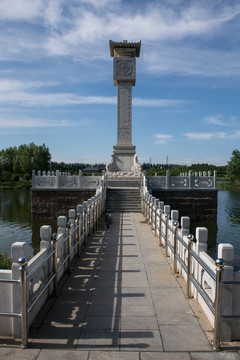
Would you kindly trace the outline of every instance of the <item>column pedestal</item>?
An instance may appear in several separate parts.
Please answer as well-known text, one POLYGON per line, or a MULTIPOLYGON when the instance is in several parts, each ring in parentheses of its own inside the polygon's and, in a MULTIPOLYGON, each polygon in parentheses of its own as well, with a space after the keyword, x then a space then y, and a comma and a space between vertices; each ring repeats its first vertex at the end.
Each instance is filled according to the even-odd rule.
POLYGON ((113 153, 111 162, 107 164, 106 169, 108 173, 108 176, 113 177, 136 177, 140 176, 141 168, 140 164, 138 162, 138 157, 136 153, 135 152, 135 146, 131 145, 117 145, 113 147, 113 153))

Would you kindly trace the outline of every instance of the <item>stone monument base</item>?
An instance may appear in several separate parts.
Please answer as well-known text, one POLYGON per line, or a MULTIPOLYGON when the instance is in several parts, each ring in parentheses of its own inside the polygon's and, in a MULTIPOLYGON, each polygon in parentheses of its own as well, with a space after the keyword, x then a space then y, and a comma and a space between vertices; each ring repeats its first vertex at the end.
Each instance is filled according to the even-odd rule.
POLYGON ((138 162, 138 157, 136 153, 135 152, 135 146, 131 145, 117 145, 112 148, 114 149, 111 162, 109 162, 106 166, 106 171, 110 177, 136 177, 140 176, 141 171, 141 167, 139 163, 138 162))

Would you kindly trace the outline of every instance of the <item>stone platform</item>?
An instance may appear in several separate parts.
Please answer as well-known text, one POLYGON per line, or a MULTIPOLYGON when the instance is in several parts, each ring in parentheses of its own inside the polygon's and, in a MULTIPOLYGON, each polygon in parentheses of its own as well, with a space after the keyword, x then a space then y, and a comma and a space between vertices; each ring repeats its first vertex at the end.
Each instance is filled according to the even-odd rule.
POLYGON ((235 360, 240 359, 238 351, 223 351, 215 354, 211 349, 212 330, 199 305, 193 300, 186 300, 180 278, 173 275, 170 264, 164 256, 142 214, 138 213, 115 213, 109 215, 106 229, 96 232, 89 240, 81 257, 77 261, 71 273, 63 286, 59 295, 44 314, 41 322, 36 322, 29 335, 30 348, 25 350, 14 348, 0 348, 0 358, 5 359, 35 359, 39 360, 48 359, 116 360, 120 359, 129 360, 213 360, 222 359, 235 360))

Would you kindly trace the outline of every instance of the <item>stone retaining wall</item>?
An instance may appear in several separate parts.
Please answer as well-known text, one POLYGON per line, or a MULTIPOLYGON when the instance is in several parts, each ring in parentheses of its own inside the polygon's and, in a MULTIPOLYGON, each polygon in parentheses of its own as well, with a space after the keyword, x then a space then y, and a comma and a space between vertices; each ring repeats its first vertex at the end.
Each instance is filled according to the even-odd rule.
POLYGON ((152 195, 167 204, 171 206, 171 209, 175 209, 179 211, 180 217, 184 216, 188 216, 195 220, 217 220, 217 190, 212 189, 210 190, 202 190, 152 190, 152 195))
POLYGON ((81 204, 84 201, 86 201, 96 194, 96 190, 62 190, 64 189, 58 190, 51 189, 49 190, 40 190, 32 189, 32 197, 31 210, 33 218, 56 218, 61 215, 67 215, 69 210, 69 209, 76 208, 76 206, 81 204))

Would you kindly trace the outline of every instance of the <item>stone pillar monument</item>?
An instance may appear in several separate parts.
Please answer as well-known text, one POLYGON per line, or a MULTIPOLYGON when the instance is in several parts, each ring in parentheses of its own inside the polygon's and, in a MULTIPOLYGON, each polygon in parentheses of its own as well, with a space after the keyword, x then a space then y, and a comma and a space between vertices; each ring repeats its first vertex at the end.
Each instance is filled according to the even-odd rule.
POLYGON ((114 85, 118 87, 117 100, 117 144, 113 148, 113 153, 111 162, 106 165, 106 170, 109 176, 120 176, 118 177, 127 176, 140 176, 141 167, 136 156, 135 147, 132 143, 132 86, 135 86, 136 76, 136 57, 139 57, 140 53, 141 41, 133 42, 129 42, 125 40, 122 42, 115 42, 110 40, 109 44, 110 46, 110 55, 114 58, 113 67, 113 75, 114 85))

